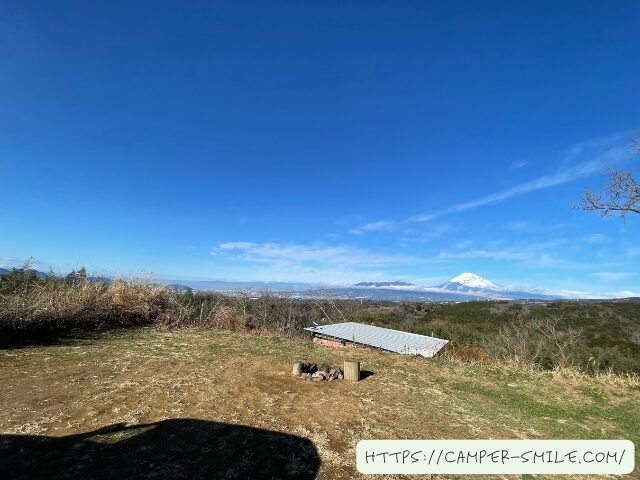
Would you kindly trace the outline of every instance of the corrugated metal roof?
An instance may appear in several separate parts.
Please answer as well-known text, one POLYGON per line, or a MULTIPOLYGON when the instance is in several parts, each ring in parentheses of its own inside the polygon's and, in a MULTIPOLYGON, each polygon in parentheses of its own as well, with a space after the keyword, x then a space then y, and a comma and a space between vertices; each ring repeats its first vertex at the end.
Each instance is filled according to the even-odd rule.
POLYGON ((352 322, 307 327, 304 330, 356 343, 375 347, 402 354, 414 354, 431 358, 447 344, 448 340, 373 326, 352 322))

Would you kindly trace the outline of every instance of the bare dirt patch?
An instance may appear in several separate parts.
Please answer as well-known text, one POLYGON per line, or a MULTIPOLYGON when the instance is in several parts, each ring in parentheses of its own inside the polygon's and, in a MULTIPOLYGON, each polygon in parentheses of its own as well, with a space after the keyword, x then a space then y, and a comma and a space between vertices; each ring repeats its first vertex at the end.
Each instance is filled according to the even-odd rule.
MULTIPOLYGON (((0 433, 3 437, 19 435, 64 438, 123 424, 122 432, 134 432, 114 442, 131 441, 132 436, 147 435, 148 448, 155 449, 162 438, 144 432, 144 426, 166 425, 158 422, 180 419, 251 428, 311 440, 320 460, 318 478, 360 478, 353 465, 356 441, 368 438, 627 438, 638 443, 640 428, 640 393, 636 386, 584 377, 559 379, 557 375, 432 361, 363 349, 356 352, 363 368, 376 373, 361 382, 312 382, 291 376, 292 363, 307 359, 334 365, 354 356, 353 350, 343 351, 315 345, 306 341, 196 329, 165 331, 143 328, 107 333, 62 344, 0 351, 0 433)), ((272 470, 272 477, 304 478, 309 458, 294 454, 282 470, 272 470)), ((183 473, 197 474, 196 470, 154 470, 154 478, 177 478, 183 473)), ((251 478, 246 470, 225 469, 227 478, 251 478)), ((236 444, 217 446, 217 452, 238 449, 236 444)), ((200 467, 208 465, 207 455, 197 457, 200 467)), ((119 455, 134 455, 135 451, 124 449, 119 455)))

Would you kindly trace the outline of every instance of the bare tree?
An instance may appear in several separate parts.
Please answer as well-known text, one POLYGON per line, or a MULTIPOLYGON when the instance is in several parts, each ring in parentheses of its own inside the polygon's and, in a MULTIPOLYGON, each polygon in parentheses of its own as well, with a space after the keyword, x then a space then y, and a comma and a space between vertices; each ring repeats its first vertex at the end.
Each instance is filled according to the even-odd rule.
MULTIPOLYGON (((588 190, 584 191, 580 208, 586 211, 596 211, 600 212, 602 216, 608 216, 614 214, 624 217, 629 213, 633 213, 640 214, 640 181, 634 177, 630 170, 614 170, 608 172, 609 179, 605 193, 594 193, 588 190)), ((635 139, 631 139, 635 155, 640 156, 640 140, 635 139)), ((636 135, 640 138, 640 132, 636 135)))
POLYGON ((328 323, 334 324, 329 313, 330 311, 332 315, 337 315, 339 321, 340 319, 344 322, 348 321, 343 311, 340 307, 337 300, 333 294, 326 290, 320 289, 306 293, 309 298, 314 300, 315 305, 320 309, 328 323))
POLYGON ((267 288, 260 291, 259 296, 257 307, 260 323, 260 327, 267 328, 269 321, 273 308, 272 306, 275 300, 276 300, 273 293, 270 289, 267 288))
POLYGON ((546 351, 548 357, 550 357, 556 366, 568 366, 570 363, 568 352, 571 348, 579 342, 582 334, 581 330, 574 329, 571 325, 567 325, 563 331, 559 327, 562 318, 558 315, 551 315, 551 316, 537 323, 536 328, 542 336, 542 345, 546 351))
POLYGON ((527 316, 519 316, 501 327, 494 341, 494 346, 497 352, 501 357, 506 358, 522 365, 529 364, 534 364, 538 361, 543 349, 542 340, 538 334, 541 323, 539 320, 526 317, 527 316))
POLYGON ((530 318, 523 315, 514 319, 509 323, 502 326, 494 342, 494 347, 499 355, 522 365, 537 365, 552 368, 570 365, 570 349, 580 342, 581 332, 568 325, 560 329, 561 319, 558 315, 540 318, 530 318))
POLYGON ((223 322, 225 315, 228 315, 228 310, 225 309, 224 305, 225 297, 217 293, 216 293, 205 296, 208 298, 206 316, 201 321, 201 323, 205 323, 220 328, 223 322))
POLYGON ((250 326, 250 316, 248 313, 248 307, 253 297, 253 293, 251 287, 246 289, 238 289, 233 292, 231 297, 236 310, 241 316, 241 328, 246 328, 250 326))

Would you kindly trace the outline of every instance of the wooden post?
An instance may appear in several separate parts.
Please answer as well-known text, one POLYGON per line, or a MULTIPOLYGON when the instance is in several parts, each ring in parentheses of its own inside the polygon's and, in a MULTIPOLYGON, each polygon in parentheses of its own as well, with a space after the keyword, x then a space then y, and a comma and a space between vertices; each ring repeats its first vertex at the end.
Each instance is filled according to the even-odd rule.
POLYGON ((298 362, 294 364, 292 372, 292 376, 300 376, 302 372, 302 363, 300 362, 298 362))
POLYGON ((344 379, 348 381, 356 382, 360 380, 360 365, 359 361, 344 361, 344 379))

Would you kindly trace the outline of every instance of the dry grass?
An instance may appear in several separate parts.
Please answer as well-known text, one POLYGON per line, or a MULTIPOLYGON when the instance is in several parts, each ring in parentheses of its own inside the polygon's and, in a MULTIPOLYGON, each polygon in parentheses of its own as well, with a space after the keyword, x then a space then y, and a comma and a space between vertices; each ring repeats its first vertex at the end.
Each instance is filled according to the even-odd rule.
POLYGON ((19 287, 0 295, 0 330, 7 334, 12 333, 56 330, 81 326, 85 328, 97 328, 107 326, 126 326, 147 323, 160 317, 168 311, 172 301, 172 297, 166 288, 141 282, 134 280, 115 280, 109 283, 82 281, 72 283, 56 280, 35 282, 23 288, 19 287))
POLYGON ((53 338, 75 328, 89 330, 150 324, 171 328, 202 326, 233 331, 274 331, 289 337, 300 335, 303 326, 309 325, 309 317, 318 318, 315 302, 301 302, 289 295, 272 296, 269 292, 263 292, 257 301, 251 300, 251 292, 240 292, 236 295, 226 295, 211 293, 200 295, 175 291, 152 282, 150 278, 115 279, 108 282, 93 281, 85 276, 68 278, 53 276, 38 278, 26 271, 20 270, 7 276, 0 276, 0 341, 6 345, 15 345, 26 340, 53 338))
POLYGON ((369 305, 347 300, 338 301, 328 296, 312 297, 303 300, 281 293, 244 291, 233 295, 197 292, 177 292, 152 283, 150 278, 113 281, 109 283, 95 282, 78 273, 66 277, 54 276, 39 278, 29 269, 18 269, 10 274, 0 276, 0 344, 29 343, 35 336, 52 338, 74 328, 94 330, 98 328, 154 324, 170 328, 201 326, 233 331, 272 331, 287 337, 300 336, 303 328, 323 318, 336 321, 349 320, 450 339, 447 356, 458 361, 471 364, 516 364, 521 368, 549 369, 574 366, 580 370, 600 373, 609 370, 640 373, 640 351, 634 336, 640 327, 640 304, 618 305, 583 305, 577 310, 571 304, 555 305, 531 315, 516 305, 503 306, 513 314, 495 314, 483 301, 454 305, 407 303, 394 306, 369 305), (608 321, 599 323, 589 320, 604 313, 608 321))
MULTIPOLYGON (((308 382, 288 375, 293 361, 305 360, 338 364, 355 351, 336 350, 295 339, 198 329, 162 330, 139 328, 97 334, 92 338, 71 340, 63 344, 0 351, 0 405, 0 433, 59 437, 93 431, 112 424, 147 425, 169 419, 185 418, 251 427, 301 436, 312 441, 321 459, 319 478, 334 479, 360 478, 353 465, 356 441, 366 438, 623 438, 640 442, 640 396, 637 379, 617 376, 587 376, 571 370, 543 372, 500 366, 444 360, 430 361, 363 349, 356 350, 364 368, 375 374, 358 383, 332 382, 322 383, 308 382)), ((305 462, 293 457, 289 468, 297 472, 305 462)), ((240 472, 226 472, 227 478, 244 478, 240 472)))

